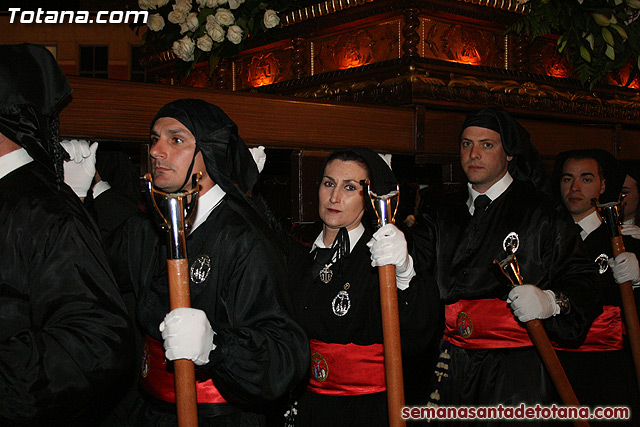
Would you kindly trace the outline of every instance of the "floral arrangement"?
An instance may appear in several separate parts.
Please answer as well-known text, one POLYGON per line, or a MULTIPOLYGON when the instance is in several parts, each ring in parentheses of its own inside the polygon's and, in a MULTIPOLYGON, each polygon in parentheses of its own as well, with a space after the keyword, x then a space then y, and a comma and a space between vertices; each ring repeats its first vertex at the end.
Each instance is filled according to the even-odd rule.
POLYGON ((220 58, 235 55, 241 50, 248 38, 263 33, 267 30, 278 26, 280 22, 279 14, 288 9, 293 0, 138 0, 139 9, 150 11, 147 23, 148 31, 144 34, 145 42, 152 52, 171 51, 184 62, 187 75, 195 64, 208 59, 211 72, 217 65, 220 58))
POLYGON ((584 86, 592 87, 606 76, 609 72, 618 70, 631 64, 633 71, 627 82, 631 82, 638 72, 640 65, 640 0, 518 0, 519 3, 528 5, 530 9, 528 14, 509 29, 518 33, 524 33, 534 39, 545 34, 558 34, 557 50, 565 55, 572 66, 574 72, 584 86))

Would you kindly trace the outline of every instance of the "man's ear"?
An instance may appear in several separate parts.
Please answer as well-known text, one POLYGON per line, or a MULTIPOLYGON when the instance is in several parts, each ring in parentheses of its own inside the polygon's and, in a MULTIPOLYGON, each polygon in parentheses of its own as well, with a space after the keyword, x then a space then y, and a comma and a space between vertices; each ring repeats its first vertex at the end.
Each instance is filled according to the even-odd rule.
POLYGON ((602 179, 601 181, 600 192, 599 194, 603 194, 605 192, 606 188, 606 179, 602 179))
POLYGON ((513 156, 511 156, 507 155, 506 158, 508 162, 513 160, 513 156))

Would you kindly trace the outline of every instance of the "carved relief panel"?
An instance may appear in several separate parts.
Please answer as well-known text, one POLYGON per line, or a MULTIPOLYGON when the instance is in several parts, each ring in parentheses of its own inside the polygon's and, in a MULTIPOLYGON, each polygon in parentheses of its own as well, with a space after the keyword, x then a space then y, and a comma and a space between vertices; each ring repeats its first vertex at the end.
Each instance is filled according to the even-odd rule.
POLYGON ((504 37, 498 30, 479 29, 467 24, 446 23, 422 17, 421 22, 423 43, 422 56, 429 58, 444 60, 473 65, 480 65, 500 68, 504 67, 503 41, 504 37))
POLYGON ((313 74, 352 68, 399 57, 399 19, 353 29, 348 31, 317 39, 313 43, 313 74))

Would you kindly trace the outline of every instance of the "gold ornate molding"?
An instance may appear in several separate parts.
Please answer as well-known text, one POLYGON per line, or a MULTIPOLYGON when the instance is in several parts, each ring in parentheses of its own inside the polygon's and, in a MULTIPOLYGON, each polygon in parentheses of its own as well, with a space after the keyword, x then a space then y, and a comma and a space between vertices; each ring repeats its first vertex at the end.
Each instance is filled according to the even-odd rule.
POLYGON ((283 27, 302 22, 307 20, 334 13, 346 9, 367 3, 373 2, 375 0, 328 0, 296 10, 289 12, 282 18, 281 23, 283 27))
POLYGON ((527 3, 522 3, 517 0, 458 0, 466 3, 470 3, 482 6, 490 7, 507 11, 519 13, 527 13, 530 9, 530 5, 527 3))

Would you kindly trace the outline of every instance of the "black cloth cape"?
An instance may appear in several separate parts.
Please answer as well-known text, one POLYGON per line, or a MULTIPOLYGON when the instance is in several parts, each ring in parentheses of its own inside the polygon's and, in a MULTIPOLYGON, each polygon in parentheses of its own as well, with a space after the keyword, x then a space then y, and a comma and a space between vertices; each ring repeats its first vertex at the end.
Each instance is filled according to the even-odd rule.
MULTIPOLYGON (((370 252, 366 244, 372 237, 372 232, 366 229, 350 254, 331 267, 333 274, 332 280, 326 284, 310 272, 313 261, 313 254, 309 253, 309 248, 293 243, 288 257, 289 281, 285 292, 291 296, 288 309, 310 338, 329 343, 367 345, 383 342, 378 269, 371 266, 370 252), (333 314, 332 301, 339 291, 343 290, 345 283, 349 283, 350 309, 343 317, 333 314)), ((302 425, 324 426, 329 425, 388 425, 386 393, 380 393, 356 396, 328 396, 305 392, 299 401, 297 420, 302 425)), ((437 332, 440 309, 437 287, 431 276, 418 275, 413 278, 408 289, 398 292, 402 348, 404 354, 424 354, 432 338, 437 332)))
MULTIPOLYGON (((571 299, 572 308, 569 314, 555 316, 542 321, 551 339, 561 343, 579 342, 583 340, 593 320, 602 310, 596 286, 596 270, 566 210, 556 208, 529 183, 514 180, 507 190, 490 204, 481 219, 472 218, 464 201, 439 205, 434 212, 425 215, 419 228, 414 228, 416 266, 434 274, 444 303, 451 304, 462 299, 468 300, 494 298, 505 300, 510 288, 501 272, 493 265, 493 261, 505 259, 503 240, 511 231, 519 234, 520 246, 516 253, 524 283, 533 284, 541 288, 564 292, 571 299)), ((463 404, 491 403, 483 400, 486 385, 489 381, 488 377, 476 382, 466 378, 464 372, 449 370, 449 382, 453 390, 465 390, 466 399, 456 403, 463 404)), ((497 387, 511 381, 520 384, 516 370, 497 370, 506 378, 490 381, 497 387)), ((496 394, 497 398, 509 399, 509 389, 505 389, 504 395, 496 394)), ((499 351, 481 350, 497 357, 499 351)), ((490 373, 488 366, 483 366, 481 372, 490 373)), ((540 369, 539 365, 526 368, 533 370, 540 369)), ((453 358, 451 366, 457 366, 453 358)), ((531 347, 528 351, 537 351, 531 347)))
POLYGON ((56 187, 54 175, 37 162, 30 162, 0 179, 0 233, 3 237, 0 253, 2 264, 0 271, 0 396, 0 425, 97 425, 100 412, 108 407, 111 397, 118 392, 113 387, 133 361, 131 326, 122 300, 102 249, 97 230, 75 194, 66 186, 56 187))
MULTIPOLYGON (((199 404, 198 412, 202 420, 222 416, 235 416, 244 412, 248 423, 262 410, 264 405, 285 395, 293 384, 299 381, 307 371, 309 355, 307 338, 302 331, 281 308, 277 298, 275 286, 286 281, 284 254, 273 243, 276 239, 256 211, 240 200, 226 196, 205 221, 187 237, 187 251, 190 267, 205 254, 210 260, 210 271, 203 283, 190 282, 192 307, 205 311, 216 335, 214 341, 217 347, 210 354, 208 364, 197 369, 198 378, 210 377, 229 404, 199 404)), ((130 218, 107 238, 108 253, 119 284, 132 287, 137 299, 137 319, 144 333, 162 342, 158 327, 169 309, 165 238, 147 217, 140 215, 130 218)), ((151 407, 152 403, 144 406, 141 424, 171 425, 175 424, 174 407, 167 410, 151 407)))

